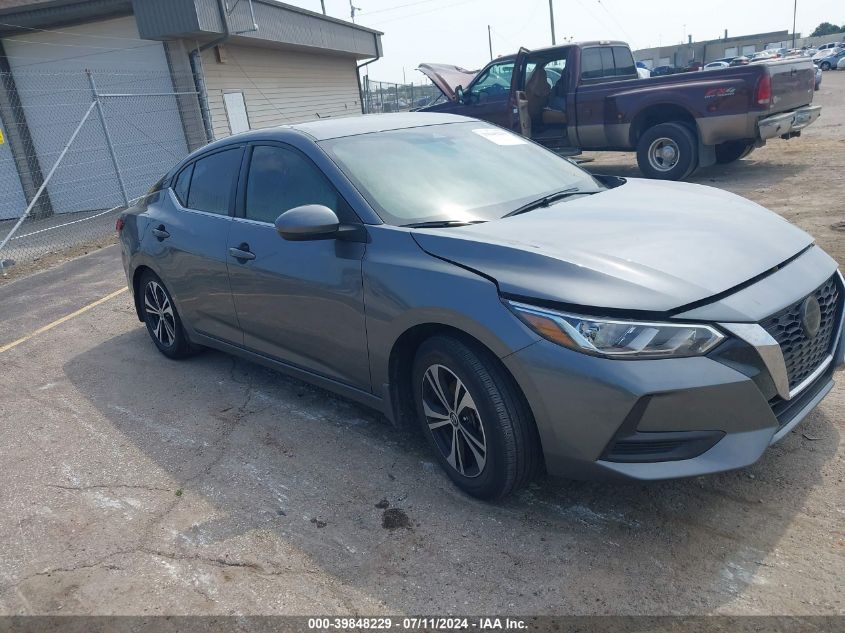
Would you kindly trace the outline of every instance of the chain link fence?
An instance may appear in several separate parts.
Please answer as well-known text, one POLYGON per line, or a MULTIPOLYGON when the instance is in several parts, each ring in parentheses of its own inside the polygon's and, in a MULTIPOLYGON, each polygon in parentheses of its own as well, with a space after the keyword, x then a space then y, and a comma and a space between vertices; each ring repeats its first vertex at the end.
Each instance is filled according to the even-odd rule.
POLYGON ((401 84, 371 80, 364 75, 362 89, 364 110, 365 114, 408 111, 434 104, 444 98, 441 91, 431 83, 413 84, 401 84))
POLYGON ((4 274, 10 266, 31 263, 82 244, 99 241, 113 233, 117 213, 144 194, 174 163, 207 142, 192 78, 167 73, 114 71, 47 73, 17 71, 0 74, 0 269, 4 274))

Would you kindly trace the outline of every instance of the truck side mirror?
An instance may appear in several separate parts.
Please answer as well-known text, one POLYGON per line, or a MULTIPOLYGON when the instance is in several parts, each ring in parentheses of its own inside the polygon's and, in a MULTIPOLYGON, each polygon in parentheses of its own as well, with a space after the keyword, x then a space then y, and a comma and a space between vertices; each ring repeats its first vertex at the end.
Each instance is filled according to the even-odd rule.
POLYGON ((456 98, 458 103, 464 104, 465 102, 465 95, 463 87, 459 85, 455 88, 455 92, 456 98))

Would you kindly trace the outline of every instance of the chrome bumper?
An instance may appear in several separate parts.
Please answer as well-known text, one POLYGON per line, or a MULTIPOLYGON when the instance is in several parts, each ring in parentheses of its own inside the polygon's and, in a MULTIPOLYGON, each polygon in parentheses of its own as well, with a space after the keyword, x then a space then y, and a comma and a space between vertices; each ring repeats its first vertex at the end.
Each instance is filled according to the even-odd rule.
POLYGON ((821 113, 821 106, 816 105, 814 106, 806 106, 792 111, 774 115, 765 118, 758 121, 758 135, 761 140, 766 140, 800 131, 818 119, 821 113))

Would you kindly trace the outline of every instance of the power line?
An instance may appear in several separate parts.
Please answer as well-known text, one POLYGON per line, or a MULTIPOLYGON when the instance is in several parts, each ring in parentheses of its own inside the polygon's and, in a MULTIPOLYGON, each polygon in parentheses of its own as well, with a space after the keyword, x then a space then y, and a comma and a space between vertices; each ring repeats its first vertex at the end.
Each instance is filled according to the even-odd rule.
POLYGON ((632 41, 633 39, 623 26, 616 18, 610 10, 603 4, 602 0, 596 0, 597 2, 608 15, 616 24, 629 41, 632 41))
MULTIPOLYGON (((371 23, 379 25, 399 20, 406 19, 444 9, 445 7, 435 7, 435 8, 406 15, 394 17, 384 20, 371 23)), ((450 9, 455 7, 478 1, 479 0, 464 0, 457 2, 452 2, 449 6, 450 9)))
POLYGON ((86 37, 100 39, 139 41, 148 41, 141 38, 137 38, 128 36, 111 36, 83 33, 76 33, 69 31, 54 29, 47 29, 31 27, 16 24, 0 22, 0 26, 23 29, 23 30, 68 35, 76 37, 86 37))
POLYGON ((437 1, 441 0, 417 0, 417 1, 394 6, 384 9, 379 9, 372 11, 367 11, 367 15, 371 15, 381 13, 388 12, 404 8, 437 1))

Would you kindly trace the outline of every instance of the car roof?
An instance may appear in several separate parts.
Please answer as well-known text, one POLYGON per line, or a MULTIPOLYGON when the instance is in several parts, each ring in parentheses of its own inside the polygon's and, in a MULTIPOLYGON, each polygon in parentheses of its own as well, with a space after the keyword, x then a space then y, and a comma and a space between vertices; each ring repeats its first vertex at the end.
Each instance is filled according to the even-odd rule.
POLYGON ((369 115, 333 118, 294 124, 289 127, 310 136, 315 140, 319 141, 337 138, 393 130, 470 121, 468 117, 444 113, 408 112, 401 113, 375 114, 369 115))

